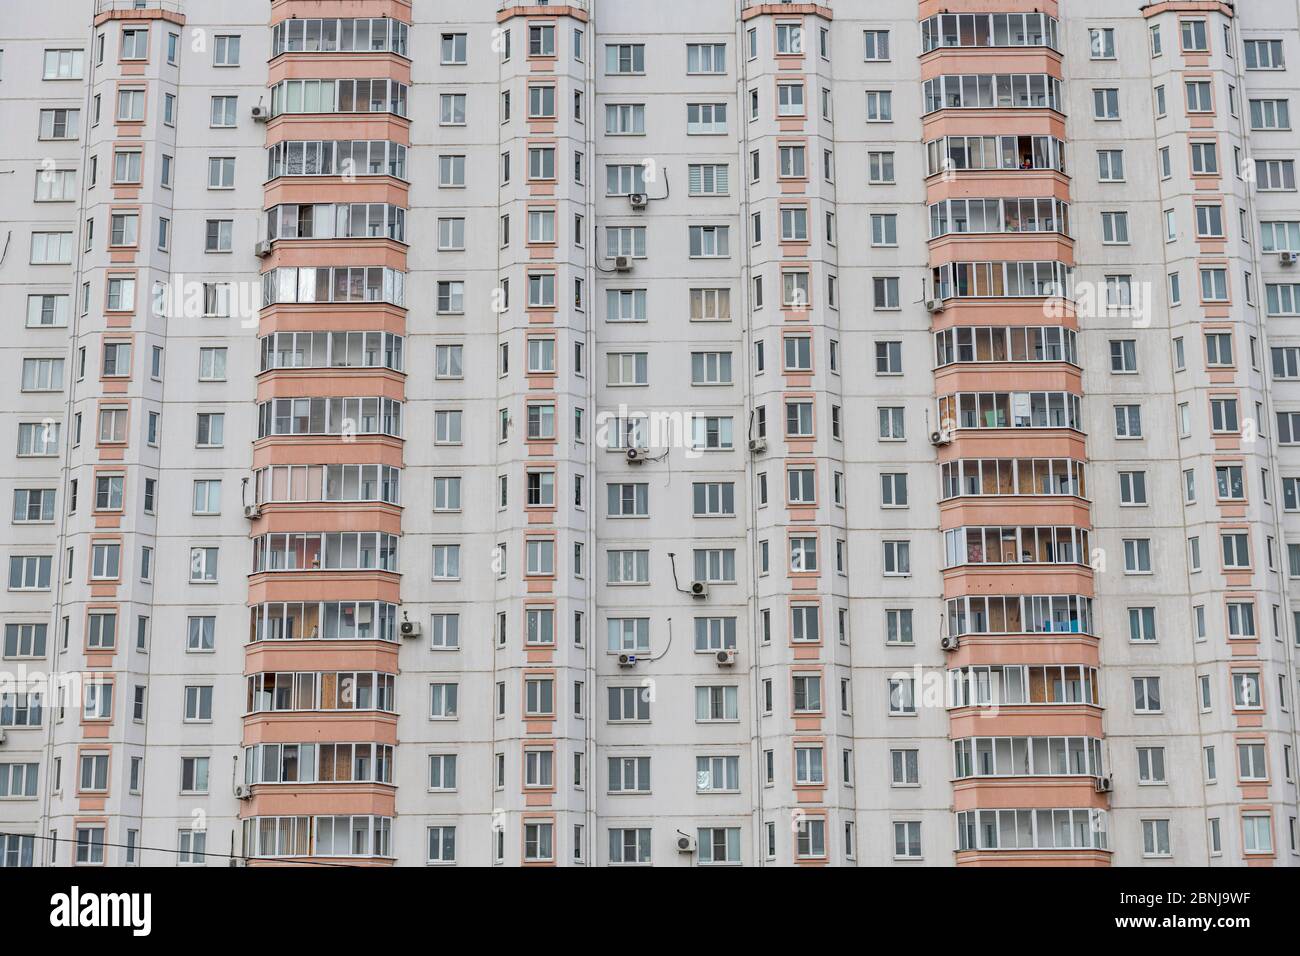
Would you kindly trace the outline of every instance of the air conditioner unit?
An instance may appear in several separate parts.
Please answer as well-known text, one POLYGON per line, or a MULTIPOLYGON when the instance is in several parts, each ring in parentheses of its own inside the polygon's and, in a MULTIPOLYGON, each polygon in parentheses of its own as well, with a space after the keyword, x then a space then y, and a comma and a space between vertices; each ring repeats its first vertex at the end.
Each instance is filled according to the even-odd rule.
POLYGON ((709 594, 709 586, 707 582, 698 580, 692 581, 689 587, 689 592, 693 598, 702 599, 707 598, 709 594))
POLYGON ((264 258, 270 255, 272 248, 272 244, 270 240, 261 240, 255 244, 255 255, 260 258, 264 258))
POLYGON ((1291 251, 1282 251, 1279 255, 1279 260, 1281 265, 1286 266, 1294 265, 1297 260, 1298 254, 1291 251))
POLYGON ((258 122, 266 122, 269 118, 269 110, 260 103, 252 107, 251 112, 252 118, 258 122))
POLYGON ((942 649, 946 651, 954 651, 959 647, 960 643, 958 637, 954 636, 946 636, 941 638, 940 644, 942 649))
POLYGON ((251 520, 261 516, 260 505, 255 504, 244 505, 244 517, 251 520))
POLYGON ((935 446, 943 446, 949 444, 952 440, 952 435, 950 431, 945 429, 931 431, 929 438, 931 444, 935 446))
POLYGON ((1113 780, 1111 776, 1106 776, 1098 777, 1095 782, 1095 790, 1099 793, 1107 793, 1113 791, 1113 780))
POLYGON ((252 794, 251 786, 247 784, 236 784, 233 788, 233 793, 236 798, 240 800, 246 800, 251 798, 252 794))
POLYGON ((403 638, 415 638, 421 636, 421 627, 419 623, 405 619, 399 623, 399 632, 403 638))
POLYGON ((628 196, 631 208, 636 209, 643 209, 647 207, 648 197, 643 193, 632 193, 628 196))
POLYGON ((233 856, 228 859, 228 867, 243 867, 247 865, 245 858, 233 856))
POLYGON ((643 446, 627 447, 625 454, 626 458, 629 463, 635 463, 639 464, 647 458, 649 454, 649 449, 643 446))
POLYGON ((751 438, 748 443, 749 451, 753 454, 761 454, 767 452, 767 442, 765 438, 751 438))
POLYGON ((630 256, 620 255, 615 257, 614 262, 615 271, 620 272, 629 272, 632 268, 632 259, 630 256))
POLYGON ((925 302, 925 306, 928 312, 932 313, 932 314, 944 311, 945 307, 943 300, 939 299, 927 299, 925 302))
POLYGON ((0 745, 4 744, 6 740, 6 733, 4 729, 0 727, 0 745))
POLYGON ((637 658, 636 655, 630 654, 620 654, 618 657, 618 666, 625 668, 630 668, 635 666, 637 662, 637 658))
POLYGON ((676 846, 679 853, 694 853, 697 848, 697 843, 696 838, 680 832, 676 839, 676 846))
POLYGON ((734 666, 736 659, 736 650, 721 650, 716 653, 715 659, 718 665, 723 667, 734 666))

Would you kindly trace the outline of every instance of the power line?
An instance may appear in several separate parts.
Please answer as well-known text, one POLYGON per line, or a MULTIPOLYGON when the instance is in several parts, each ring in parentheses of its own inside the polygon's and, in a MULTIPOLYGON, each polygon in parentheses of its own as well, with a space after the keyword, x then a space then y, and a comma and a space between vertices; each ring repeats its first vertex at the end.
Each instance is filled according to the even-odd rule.
MULTIPOLYGON (((98 846, 131 849, 141 852, 148 851, 177 854, 184 852, 194 856, 214 857, 218 858, 247 861, 246 856, 215 852, 174 849, 117 843, 103 841, 98 846)), ((48 835, 0 831, 0 837, 22 837, 53 842, 77 843, 74 839, 48 835)), ((295 860, 293 865, 320 866, 334 868, 352 868, 352 864, 305 860, 295 860)))

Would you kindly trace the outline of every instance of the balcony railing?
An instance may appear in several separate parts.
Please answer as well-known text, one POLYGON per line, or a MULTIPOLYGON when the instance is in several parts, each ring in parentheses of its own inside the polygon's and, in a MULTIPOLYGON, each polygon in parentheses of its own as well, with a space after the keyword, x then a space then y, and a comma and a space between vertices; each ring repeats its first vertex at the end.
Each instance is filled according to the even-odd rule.
POLYGON ((182 13, 184 0, 96 0, 95 14, 123 11, 142 10, 161 10, 173 13, 182 13))

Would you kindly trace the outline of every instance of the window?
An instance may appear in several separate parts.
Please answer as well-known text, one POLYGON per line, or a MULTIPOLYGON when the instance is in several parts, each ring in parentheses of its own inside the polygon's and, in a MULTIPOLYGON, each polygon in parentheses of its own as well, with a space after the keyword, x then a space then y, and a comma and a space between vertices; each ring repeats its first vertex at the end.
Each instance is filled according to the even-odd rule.
MULTIPOLYGON (((6 624, 4 630, 3 654, 5 658, 37 658, 44 657, 46 653, 47 631, 48 624, 6 624)), ((3 774, 0 772, 0 786, 3 786, 3 774)))
POLYGON ((1262 708, 1262 702, 1260 694, 1260 677, 1258 672, 1248 671, 1234 671, 1231 676, 1234 707, 1240 709, 1247 709, 1254 710, 1262 708))
POLYGON ((865 56, 865 61, 886 61, 890 59, 889 31, 885 30, 864 30, 865 56))
POLYGON ((1213 112, 1213 101, 1211 83, 1207 80, 1185 81, 1186 104, 1188 113, 1206 113, 1213 112))
POLYGON ((1116 59, 1114 28, 1094 28, 1089 30, 1091 58, 1095 60, 1100 59, 1116 59))
MULTIPOLYGON (((224 446, 224 413, 198 413, 196 417, 196 446, 214 448, 224 446)), ((101 440, 104 440, 102 434, 103 430, 101 418, 101 440)))
POLYGON ((18 427, 18 439, 17 456, 22 457, 54 456, 58 452, 61 424, 56 422, 40 422, 36 423, 20 423, 18 427))
POLYGON ((1153 714, 1161 712, 1160 682, 1158 677, 1136 677, 1132 680, 1134 703, 1134 712, 1140 714, 1153 714))
POLYGON ((687 133, 691 135, 710 135, 725 134, 727 130, 726 103, 692 103, 687 105, 687 133))
POLYGON ((119 578, 121 545, 117 544, 96 543, 91 545, 91 580, 115 580, 119 578))
POLYGON ((465 172, 465 155, 440 155, 438 159, 439 163, 439 186, 443 188, 462 188, 466 185, 465 172))
POLYGON ((888 711, 891 716, 914 716, 917 712, 917 707, 915 693, 915 681, 912 677, 888 678, 888 711))
POLYGON ((892 91, 870 90, 866 94, 866 116, 867 122, 882 123, 892 122, 892 91))
POLYGON ((1143 836, 1143 857, 1167 857, 1171 855, 1169 836, 1169 819, 1147 819, 1141 821, 1143 836))
POLYGON ((1294 160, 1255 160, 1257 188, 1263 191, 1292 191, 1296 190, 1295 167, 1294 160))
POLYGON ((917 821, 899 821, 893 823, 894 837, 894 859, 922 859, 921 832, 921 823, 917 821))
POLYGON ((1182 19, 1180 23, 1180 31, 1181 43, 1183 52, 1208 52, 1207 26, 1205 20, 1197 19, 1182 19))
POLYGON ((691 225, 689 229, 689 254, 692 258, 729 257, 729 227, 724 225, 691 225))
POLYGON ((1112 88, 1093 89, 1094 120, 1111 121, 1119 119, 1119 90, 1112 88))
POLYGON ((612 103, 606 105, 606 115, 605 133, 612 136, 645 135, 645 104, 624 104, 612 103))
POLYGON ((871 214, 872 246, 897 246, 897 214, 871 214))
POLYGON ((430 718, 435 719, 453 719, 457 717, 458 689, 458 683, 430 683, 430 718))
POLYGON ((1126 212, 1102 212, 1102 230, 1103 242, 1107 244, 1129 244, 1128 216, 1126 212))
POLYGON ((30 264, 70 264, 72 260, 72 232, 37 232, 31 232, 30 264))
POLYGON ((184 720, 189 721, 212 721, 212 685, 186 686, 184 690, 184 720))
POLYGON ((1125 179, 1123 150, 1097 150, 1099 176, 1099 180, 1103 182, 1121 182, 1125 179))
POLYGON ((776 54, 781 55, 803 55, 803 28, 801 23, 785 23, 777 22, 776 27, 776 54))
POLYGON ((1141 407, 1137 405, 1115 405, 1114 409, 1115 417, 1115 434, 1117 438, 1125 438, 1130 439, 1142 437, 1141 414, 1141 407))
POLYGON ((1136 607, 1128 609, 1129 623, 1129 638, 1132 643, 1155 642, 1157 638, 1154 607, 1136 607))
POLYGON ((805 112, 805 89, 802 82, 783 82, 777 84, 777 116, 803 116, 805 112))
POLYGON ((13 521, 19 523, 52 522, 54 518, 54 510, 56 493, 54 489, 27 489, 19 488, 14 490, 13 521))
POLYGON ((1274 39, 1253 39, 1244 41, 1244 46, 1246 69, 1251 70, 1285 70, 1285 64, 1282 41, 1274 39))
POLYGON ((79 80, 83 78, 83 68, 84 50, 49 49, 44 51, 43 72, 43 80, 64 80, 75 79, 79 80))
POLYGON ((605 61, 607 74, 614 75, 640 74, 645 72, 645 44, 606 44, 605 50, 606 56, 605 61))
POLYGON ((211 253, 231 252, 232 246, 233 220, 206 220, 206 232, 205 251, 211 253))
POLYGON ((741 864, 741 829, 737 827, 715 827, 713 828, 698 828, 697 835, 698 861, 700 865, 741 864))
POLYGON ((214 547, 199 547, 190 549, 190 583, 212 583, 217 582, 218 549, 214 547))
POLYGON ((1243 849, 1246 854, 1269 854, 1273 852, 1273 845, 1271 833, 1271 817, 1263 814, 1242 814, 1243 849))
POLYGON ((739 719, 738 704, 738 688, 734 685, 723 685, 721 686, 699 686, 695 687, 696 711, 696 720, 700 722, 735 721, 739 719))
POLYGON ((872 151, 868 153, 868 180, 870 184, 891 184, 895 182, 895 154, 891 152, 882 152, 872 151))
POLYGON ((1289 111, 1289 101, 1285 99, 1250 99, 1249 104, 1250 124, 1251 130, 1289 130, 1291 126, 1289 111))

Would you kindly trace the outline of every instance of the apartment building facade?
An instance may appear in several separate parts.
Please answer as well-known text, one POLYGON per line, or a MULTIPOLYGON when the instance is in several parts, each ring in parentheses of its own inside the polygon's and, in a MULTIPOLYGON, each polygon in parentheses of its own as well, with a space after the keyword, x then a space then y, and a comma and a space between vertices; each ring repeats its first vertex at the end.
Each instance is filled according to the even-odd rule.
POLYGON ((1300 6, 1292 0, 947 0, 469 3, 408 0, 79 0, 10 18, 0 39, 1 296, 11 331, 0 343, 11 399, 0 414, 7 567, 0 719, 0 863, 7 865, 1292 865, 1300 860, 1295 759, 1300 593, 1300 214, 1289 103, 1300 53, 1300 6))

